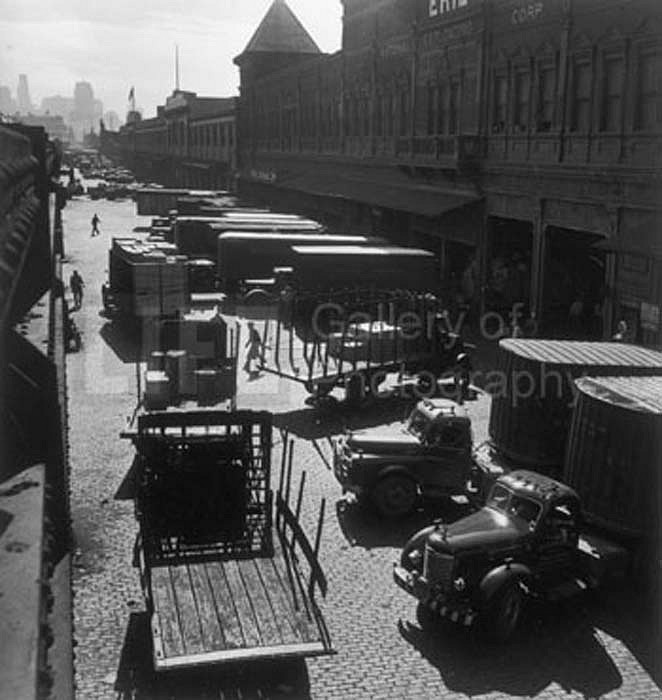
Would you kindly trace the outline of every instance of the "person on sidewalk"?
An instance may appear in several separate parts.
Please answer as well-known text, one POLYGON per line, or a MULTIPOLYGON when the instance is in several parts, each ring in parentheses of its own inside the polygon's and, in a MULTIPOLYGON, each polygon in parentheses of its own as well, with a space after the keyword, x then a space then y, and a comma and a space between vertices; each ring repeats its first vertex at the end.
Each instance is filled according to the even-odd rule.
POLYGON ((70 277, 70 288, 73 296, 74 304, 74 309, 80 309, 82 305, 84 282, 82 276, 75 269, 70 277))
POLYGON ((100 233, 98 226, 99 222, 100 224, 100 219, 97 214, 96 211, 93 216, 91 221, 92 229, 91 236, 93 237, 100 234, 100 233))

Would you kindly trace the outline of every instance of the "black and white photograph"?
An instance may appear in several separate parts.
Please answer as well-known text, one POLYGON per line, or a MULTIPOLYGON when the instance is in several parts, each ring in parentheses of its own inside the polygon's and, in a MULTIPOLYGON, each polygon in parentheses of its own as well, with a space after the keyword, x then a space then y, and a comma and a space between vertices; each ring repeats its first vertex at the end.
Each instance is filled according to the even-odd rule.
POLYGON ((0 8, 0 700, 245 700, 662 699, 662 2, 658 0, 238 0, 111 0, 19 0, 0 8))

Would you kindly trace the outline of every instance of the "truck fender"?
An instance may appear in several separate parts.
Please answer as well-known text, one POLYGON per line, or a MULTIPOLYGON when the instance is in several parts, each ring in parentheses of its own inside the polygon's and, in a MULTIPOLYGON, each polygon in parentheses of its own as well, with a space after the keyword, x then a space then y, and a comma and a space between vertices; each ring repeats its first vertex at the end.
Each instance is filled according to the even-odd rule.
POLYGON ((436 525, 430 525, 416 532, 407 542, 403 548, 400 559, 401 566, 402 566, 408 570, 411 568, 411 563, 408 558, 411 552, 417 549, 423 549, 429 535, 436 529, 436 525))
POLYGON ((531 578, 532 573, 528 566, 520 563, 513 562, 503 564, 493 569, 484 576, 479 586, 482 600, 483 603, 488 603, 499 590, 507 583, 511 581, 523 581, 525 582, 531 578))

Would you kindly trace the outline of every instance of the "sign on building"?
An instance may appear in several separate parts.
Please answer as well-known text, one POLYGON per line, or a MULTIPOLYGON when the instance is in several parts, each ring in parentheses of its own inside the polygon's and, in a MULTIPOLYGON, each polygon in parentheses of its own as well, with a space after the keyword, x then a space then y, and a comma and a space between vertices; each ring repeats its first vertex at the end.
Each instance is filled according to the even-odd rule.
POLYGON ((468 0, 429 0, 429 16, 433 17, 468 5, 468 0))

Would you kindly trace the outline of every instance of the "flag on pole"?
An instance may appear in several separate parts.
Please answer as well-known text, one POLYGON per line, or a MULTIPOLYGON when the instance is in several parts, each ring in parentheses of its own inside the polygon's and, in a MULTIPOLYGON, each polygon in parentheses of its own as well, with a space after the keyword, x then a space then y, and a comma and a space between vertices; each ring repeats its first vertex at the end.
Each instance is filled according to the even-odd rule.
POLYGON ((134 98, 135 97, 134 86, 132 86, 129 93, 128 97, 128 101, 132 101, 134 98))

